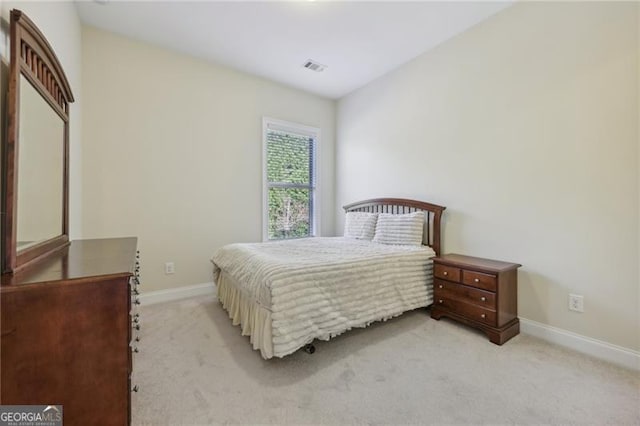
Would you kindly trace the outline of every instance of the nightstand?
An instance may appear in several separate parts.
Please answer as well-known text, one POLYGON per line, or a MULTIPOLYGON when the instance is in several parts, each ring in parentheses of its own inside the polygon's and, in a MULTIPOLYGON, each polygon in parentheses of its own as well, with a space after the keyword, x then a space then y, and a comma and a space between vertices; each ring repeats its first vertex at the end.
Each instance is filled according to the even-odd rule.
POLYGON ((481 330, 488 336, 491 342, 500 345, 519 333, 519 320, 517 316, 517 270, 521 265, 517 264, 456 254, 447 254, 433 259, 434 265, 434 300, 431 310, 431 317, 437 320, 444 316, 481 330))

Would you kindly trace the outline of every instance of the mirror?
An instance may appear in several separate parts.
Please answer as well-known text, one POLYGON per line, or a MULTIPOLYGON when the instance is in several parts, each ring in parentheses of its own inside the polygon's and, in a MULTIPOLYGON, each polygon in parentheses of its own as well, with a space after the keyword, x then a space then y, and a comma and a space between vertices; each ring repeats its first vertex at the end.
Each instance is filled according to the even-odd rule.
POLYGON ((60 63, 46 38, 29 18, 20 11, 15 9, 11 11, 10 32, 10 64, 7 103, 7 137, 2 146, 2 232, 2 273, 13 273, 45 258, 68 244, 68 162, 69 104, 74 101, 70 87, 60 63))
POLYGON ((18 253, 27 248, 63 234, 63 214, 64 122, 32 85, 21 74, 20 79, 20 97, 19 126, 20 143, 18 163, 17 219, 17 236, 16 249, 18 253))

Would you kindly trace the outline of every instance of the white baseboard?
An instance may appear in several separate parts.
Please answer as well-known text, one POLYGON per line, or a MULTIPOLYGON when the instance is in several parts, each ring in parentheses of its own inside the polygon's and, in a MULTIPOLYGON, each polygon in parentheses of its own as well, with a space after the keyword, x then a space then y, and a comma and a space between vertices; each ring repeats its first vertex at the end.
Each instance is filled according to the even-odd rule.
POLYGON ((182 299, 196 296, 207 295, 216 295, 216 289, 212 282, 205 283, 182 287, 148 292, 140 293, 139 298, 141 305, 148 305, 160 303, 182 299))
POLYGON ((640 371, 640 352, 577 334, 569 331, 526 319, 520 317, 521 330, 522 332, 542 339, 577 351, 627 368, 640 371))

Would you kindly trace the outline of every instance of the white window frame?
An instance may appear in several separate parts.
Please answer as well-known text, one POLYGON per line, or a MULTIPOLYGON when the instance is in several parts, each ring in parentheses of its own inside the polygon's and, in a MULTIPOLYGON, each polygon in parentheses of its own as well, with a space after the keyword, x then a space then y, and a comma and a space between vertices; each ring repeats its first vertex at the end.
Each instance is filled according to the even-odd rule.
POLYGON ((267 176, 267 134, 269 130, 274 130, 294 133, 307 136, 313 138, 314 142, 314 150, 313 169, 314 183, 312 191, 312 198, 313 206, 312 213, 313 217, 312 222, 312 228, 310 234, 314 237, 320 234, 320 187, 319 164, 321 143, 320 142, 321 132, 319 128, 314 127, 268 117, 263 117, 263 127, 262 131, 263 149, 262 157, 263 179, 263 220, 262 224, 263 236, 263 241, 271 241, 268 236, 269 212, 268 198, 269 190, 269 184, 267 176))

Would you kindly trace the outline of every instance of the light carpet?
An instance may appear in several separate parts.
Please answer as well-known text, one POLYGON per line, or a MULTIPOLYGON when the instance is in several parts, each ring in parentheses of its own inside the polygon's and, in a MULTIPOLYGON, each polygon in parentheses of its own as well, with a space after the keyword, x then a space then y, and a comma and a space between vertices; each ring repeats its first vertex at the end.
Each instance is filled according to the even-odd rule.
POLYGON ((243 337, 214 298, 207 296, 143 307, 140 349, 134 364, 134 382, 141 390, 133 397, 133 423, 137 425, 274 424, 491 424, 640 424, 640 374, 521 334, 502 346, 492 345, 482 333, 445 319, 438 321, 431 319, 426 310, 412 311, 390 321, 350 331, 328 342, 316 342, 317 352, 312 355, 299 351, 282 359, 263 360, 257 351, 252 350, 247 337, 243 337))

